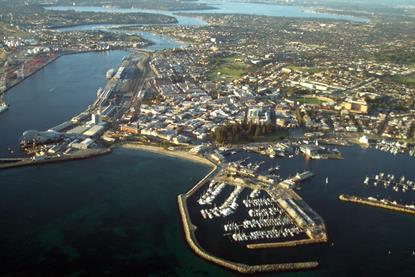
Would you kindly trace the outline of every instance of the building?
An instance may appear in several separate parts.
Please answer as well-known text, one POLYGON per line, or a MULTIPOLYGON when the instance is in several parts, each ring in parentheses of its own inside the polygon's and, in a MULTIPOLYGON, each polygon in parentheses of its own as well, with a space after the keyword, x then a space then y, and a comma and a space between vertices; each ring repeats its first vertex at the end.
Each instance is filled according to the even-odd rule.
POLYGON ((257 124, 266 124, 270 123, 274 124, 275 113, 271 107, 253 107, 255 108, 250 108, 248 111, 247 118, 248 122, 251 122, 257 124))
POLYGON ((368 103, 363 99, 357 99, 359 100, 353 99, 347 99, 342 103, 342 107, 347 110, 351 112, 356 113, 367 114, 368 112, 368 103))

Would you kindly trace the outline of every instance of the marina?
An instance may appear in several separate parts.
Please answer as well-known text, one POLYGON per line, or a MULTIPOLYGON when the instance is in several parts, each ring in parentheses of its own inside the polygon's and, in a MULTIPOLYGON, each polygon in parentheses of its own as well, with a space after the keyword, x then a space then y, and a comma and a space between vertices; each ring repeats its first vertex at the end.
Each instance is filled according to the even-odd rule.
MULTIPOLYGON (((236 147, 206 155, 204 164, 211 164, 210 159, 221 164, 212 168, 182 160, 178 150, 174 158, 140 151, 115 148, 103 150, 107 154, 87 162, 75 161, 63 165, 51 163, 50 157, 65 160, 65 156, 59 156, 68 148, 94 148, 94 139, 101 136, 106 130, 101 118, 119 120, 130 107, 130 95, 121 93, 129 78, 137 74, 130 65, 117 63, 105 68, 107 82, 111 80, 119 81, 95 92, 98 87, 96 82, 87 102, 77 103, 79 110, 57 105, 62 110, 67 109, 65 118, 55 118, 43 103, 24 104, 30 108, 35 108, 35 113, 20 115, 24 124, 39 113, 48 116, 40 125, 24 126, 26 131, 21 141, 25 150, 35 155, 36 163, 49 163, 43 167, 23 168, 0 172, 2 191, 0 202, 5 212, 0 215, 3 228, 0 253, 3 263, 0 274, 19 273, 22 269, 33 275, 75 275, 90 272, 94 275, 120 275, 149 274, 178 276, 193 275, 225 276, 234 273, 267 273, 315 269, 319 271, 301 272, 304 276, 334 276, 341 271, 346 277, 361 273, 362 260, 374 259, 365 272, 368 276, 384 275, 396 277, 398 267, 400 276, 413 275, 413 217, 385 211, 342 205, 338 199, 339 193, 341 200, 412 213, 415 208, 411 201, 404 205, 388 198, 378 197, 377 189, 384 188, 413 199, 414 182, 409 177, 413 169, 413 164, 407 155, 399 154, 413 151, 412 145, 384 145, 381 150, 338 147, 332 148, 311 140, 275 143, 268 147, 254 145, 241 149, 236 147), (38 145, 36 138, 45 139, 45 145, 38 145), (365 198, 347 195, 374 195, 365 198), (31 129, 47 130, 34 133, 31 129), (192 251, 202 258, 194 257, 192 251)), ((77 89, 70 80, 53 80, 53 85, 46 87, 47 99, 60 92, 59 83, 66 83, 71 92, 77 89)), ((7 104, 12 108, 0 115, 0 131, 3 135, 1 117, 16 120, 12 96, 7 95, 7 104)), ((7 158, 0 161, 0 167, 10 167, 14 162, 31 163, 28 159, 7 158)), ((7 145, 7 154, 19 154, 19 146, 7 145)), ((60 94, 58 104, 70 105, 70 101, 60 94)), ((25 97, 31 96, 33 86, 27 86, 25 97)), ((22 130, 15 133, 12 123, 7 131, 20 136, 22 130)), ((158 37, 173 48, 178 45, 158 37)), ((157 42, 153 50, 165 49, 164 44, 157 48, 157 42)), ((157 36, 148 32, 149 37, 157 36)), ((169 147, 172 152, 178 149, 169 147)))
POLYGON ((386 174, 382 172, 379 173, 371 177, 367 176, 366 176, 364 181, 362 182, 366 185, 381 186, 385 188, 386 189, 390 188, 394 190, 396 192, 406 192, 415 191, 415 180, 410 180, 408 179, 404 176, 396 177, 396 179, 394 174, 386 174))
POLYGON ((374 144, 374 148, 380 151, 389 153, 393 155, 402 154, 407 154, 412 157, 415 156, 415 147, 412 145, 408 145, 408 143, 404 142, 387 140, 383 139, 374 144))
MULTIPOLYGON (((85 161, 78 161, 62 164, 51 164, 36 168, 29 167, 0 172, 0 181, 3 185, 2 203, 9 203, 7 199, 15 199, 25 192, 30 206, 35 201, 31 196, 41 188, 54 196, 59 204, 53 210, 70 208, 76 196, 88 199, 74 207, 72 213, 84 207, 93 209, 85 216, 94 224, 90 232, 96 237, 102 234, 98 217, 107 218, 104 226, 121 226, 131 231, 124 237, 117 237, 115 233, 107 234, 107 239, 116 247, 109 251, 96 244, 94 239, 88 238, 87 228, 68 229, 53 220, 52 209, 46 213, 39 208, 27 210, 21 201, 13 201, 12 211, 23 209, 30 214, 45 217, 52 225, 53 230, 65 230, 65 245, 73 245, 81 255, 76 259, 82 266, 95 261, 88 253, 98 246, 102 257, 111 259, 113 251, 126 254, 130 251, 140 252, 148 249, 151 257, 162 257, 168 253, 175 259, 175 267, 182 266, 190 270, 206 266, 202 271, 211 274, 231 275, 231 273, 196 257, 183 241, 180 222, 177 216, 177 203, 168 199, 188 189, 211 169, 204 167, 199 175, 200 166, 173 158, 142 152, 115 150, 112 154, 85 161), (84 191, 107 191, 108 201, 121 200, 130 208, 124 210, 104 208, 98 213, 94 211, 103 204, 84 191), (86 176, 96 166, 102 168, 92 180, 101 180, 98 187, 92 186, 91 178, 71 179, 68 173, 86 176), (163 230, 170 234, 168 242, 161 238, 152 226, 157 223, 154 218, 163 217, 163 230), (27 186, 21 191, 28 179, 22 177, 49 176, 32 188, 27 186), (119 244, 119 240, 128 241, 138 236, 144 241, 139 246, 119 244), (167 186, 159 177, 161 171, 171 173, 171 185, 167 186), (108 219, 114 214, 117 219, 121 211, 129 220, 120 224, 118 219, 112 222, 108 219), (83 237, 89 241, 82 248, 78 246, 83 237), (130 170, 129 164, 138 165, 137 171, 130 170), (155 249, 161 247, 167 251, 160 254, 155 249), (150 177, 150 184, 139 181, 150 177), (140 209, 144 212, 137 216, 136 209, 140 209), (119 190, 112 185, 120 184, 119 190), (130 178, 135 181, 127 181, 123 178, 130 178), (143 219, 150 224, 141 224, 143 219), (147 205, 149 201, 158 205, 147 205)), ((395 176, 411 176, 412 168, 410 163, 403 163, 410 157, 398 156, 391 160, 387 159, 386 153, 352 147, 342 150, 346 159, 338 161, 345 171, 354 171, 359 176, 354 183, 343 181, 342 176, 326 161, 312 161, 306 164, 302 157, 284 160, 268 160, 260 166, 267 172, 269 168, 279 166, 278 174, 285 177, 300 169, 314 171, 316 175, 304 183, 299 193, 324 219, 328 226, 340 224, 341 230, 328 228, 329 242, 306 245, 309 241, 306 236, 272 243, 263 243, 259 240, 248 242, 236 242, 223 234, 235 232, 224 229, 224 225, 239 222, 239 211, 246 208, 242 218, 250 221, 245 224, 256 224, 246 211, 260 208, 264 211, 271 201, 260 189, 245 189, 238 198, 239 207, 232 216, 237 216, 236 221, 227 216, 204 220, 200 212, 201 206, 197 202, 202 192, 206 190, 211 180, 204 179, 205 183, 196 188, 188 199, 188 209, 194 226, 198 226, 194 236, 199 245, 212 256, 248 265, 257 264, 271 264, 307 261, 318 260, 318 273, 327 276, 336 272, 339 266, 333 256, 341 254, 348 258, 341 263, 347 266, 350 275, 354 272, 353 265, 358 263, 367 255, 372 255, 381 262, 368 270, 374 274, 383 272, 393 274, 387 260, 409 272, 414 268, 408 263, 413 259, 412 218, 404 214, 364 208, 355 212, 356 207, 342 204, 337 197, 342 192, 357 194, 366 188, 361 184, 367 172, 394 172, 395 176), (368 227, 361 230, 358 242, 365 241, 373 244, 373 249, 360 248, 356 254, 356 244, 350 243, 356 223, 368 227), (403 240, 393 240, 373 228, 388 221, 385 227, 394 235, 405 236, 403 240), (364 169, 361 165, 367 162, 362 157, 379 161, 364 169), (325 188, 323 184, 328 175, 331 184, 325 188), (352 212, 353 216, 337 216, 352 212), (384 244, 376 244, 381 239, 384 244), (403 165, 396 169, 396 164, 403 165), (273 258, 264 259, 265 255, 273 258), (388 254, 390 248, 393 254, 388 254)), ((3 217, 11 223, 3 227, 9 241, 2 241, 5 269, 19 268, 24 254, 31 248, 19 249, 19 257, 13 256, 16 250, 13 242, 22 240, 22 235, 13 231, 18 224, 4 213, 3 217)), ((109 264, 114 272, 135 272, 138 267, 145 272, 150 269, 137 262, 119 267, 114 261, 109 264)), ((215 199, 221 204, 226 199, 225 192, 231 193, 232 189, 228 184, 215 199)), ((81 220, 73 216, 68 219, 72 226, 82 226, 81 220)), ((33 247, 38 244, 33 236, 23 236, 33 247)), ((49 268, 43 262, 37 269, 44 273, 49 268)), ((253 164, 258 161, 257 156, 251 154, 248 161, 253 164)), ((38 232, 48 232, 48 226, 38 223, 41 227, 38 232)), ((234 153, 228 159, 240 159, 240 153, 234 153)), ((46 248, 39 251, 39 255, 53 251, 46 248)), ((67 270, 78 268, 68 261, 67 270)), ((34 221, 26 228, 34 228, 34 221)), ((307 271, 304 276, 312 276, 307 271)))
MULTIPOLYGON (((317 268, 320 264, 316 261, 306 262, 297 262, 266 264, 262 263, 253 265, 230 261, 220 257, 209 254, 199 243, 195 234, 196 227, 192 223, 187 202, 189 197, 195 194, 197 190, 207 184, 209 190, 198 198, 197 203, 202 206, 207 204, 211 205, 214 200, 222 191, 226 185, 225 183, 218 184, 213 180, 208 180, 221 172, 215 165, 211 172, 207 175, 185 194, 181 194, 177 198, 186 240, 189 245, 195 253, 206 260, 237 272, 242 273, 276 272, 293 271, 317 268)), ((300 233, 300 229, 296 227, 291 228, 285 228, 281 231, 276 230, 276 226, 283 225, 284 220, 289 225, 289 219, 275 218, 262 219, 262 215, 259 220, 244 221, 243 226, 244 229, 259 227, 259 228, 273 226, 272 230, 261 230, 253 231, 248 234, 240 232, 236 233, 239 228, 238 223, 231 223, 224 226, 225 231, 233 229, 236 232, 232 234, 232 239, 236 242, 252 240, 268 239, 280 237, 281 233, 285 237, 289 235, 293 236, 300 233)), ((229 205, 233 210, 239 206, 236 202, 238 196, 244 189, 239 186, 234 186, 234 188, 219 210, 216 206, 211 210, 203 209, 200 211, 204 219, 206 219, 206 213, 210 219, 214 218, 213 214, 217 217, 231 215, 225 211, 230 210, 229 205)), ((252 198, 258 197, 261 192, 255 188, 249 195, 252 198)), ((271 204, 271 200, 262 199, 258 201, 252 200, 253 203, 264 203, 271 204)), ((256 217, 253 213, 250 217, 256 217)), ((258 209, 260 214, 262 209, 258 209)), ((261 208, 261 204, 257 205, 261 208)), ((250 205, 245 203, 245 206, 250 205)))
MULTIPOLYGON (((226 260, 222 260, 207 254, 193 243, 198 238, 193 236, 193 230, 201 230, 202 226, 191 224, 192 228, 187 235, 187 225, 200 217, 205 222, 220 226, 222 236, 235 246, 241 246, 247 249, 264 249, 284 247, 327 242, 327 236, 324 222, 319 215, 310 208, 299 195, 295 193, 292 189, 315 174, 308 171, 301 172, 285 180, 275 177, 281 167, 277 165, 265 170, 270 175, 262 174, 264 161, 251 163, 249 157, 229 164, 221 164, 217 172, 213 171, 187 193, 178 197, 183 222, 188 243, 196 253, 206 259, 237 271, 246 273, 247 269, 236 267, 226 260), (189 206, 193 207, 188 212, 189 206)), ((318 266, 317 262, 301 262, 302 266, 306 264, 311 267, 318 266)), ((298 269, 299 263, 289 263, 292 271, 298 269)), ((259 273, 265 265, 255 265, 259 273)), ((281 270, 276 263, 275 271, 281 270)), ((231 156, 239 152, 232 151, 231 156)))

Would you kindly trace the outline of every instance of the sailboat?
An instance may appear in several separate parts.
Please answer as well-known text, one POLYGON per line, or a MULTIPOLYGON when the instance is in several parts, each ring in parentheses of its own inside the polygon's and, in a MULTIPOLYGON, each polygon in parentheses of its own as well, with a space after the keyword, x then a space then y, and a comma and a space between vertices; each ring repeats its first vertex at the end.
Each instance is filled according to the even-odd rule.
POLYGON ((325 179, 326 184, 328 184, 328 177, 326 177, 326 181, 325 179))

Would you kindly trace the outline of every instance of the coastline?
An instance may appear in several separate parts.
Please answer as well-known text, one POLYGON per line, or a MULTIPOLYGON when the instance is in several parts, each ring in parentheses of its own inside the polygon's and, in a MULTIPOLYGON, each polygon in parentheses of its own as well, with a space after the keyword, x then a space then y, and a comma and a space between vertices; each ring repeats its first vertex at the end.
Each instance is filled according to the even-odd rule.
POLYGON ((297 271, 313 269, 317 268, 320 264, 316 261, 298 262, 275 264, 265 264, 251 265, 229 261, 219 257, 210 254, 201 246, 196 237, 195 232, 198 228, 191 221, 187 205, 187 199, 191 196, 215 174, 219 166, 207 159, 181 150, 168 150, 161 147, 148 145, 129 143, 125 143, 117 146, 115 145, 112 147, 119 147, 125 149, 143 151, 162 155, 187 160, 198 163, 212 166, 212 170, 205 176, 187 191, 177 196, 177 201, 185 239, 188 245, 197 255, 205 260, 236 272, 246 274, 272 272, 278 272, 297 271))
POLYGON ((183 159, 215 167, 217 166, 210 161, 206 159, 196 155, 191 154, 191 153, 179 150, 175 150, 173 151, 156 146, 140 144, 130 143, 125 143, 118 146, 125 149, 144 151, 171 157, 183 159))
POLYGON ((54 58, 50 60, 32 72, 28 74, 18 81, 5 89, 1 94, 5 95, 8 91, 16 86, 21 83, 28 78, 32 76, 38 72, 43 69, 50 64, 54 62, 58 59, 67 54, 59 54, 54 58))
MULTIPOLYGON (((88 53, 96 53, 114 51, 118 50, 123 51, 129 51, 132 49, 130 48, 112 48, 114 49, 104 50, 85 50, 69 52, 64 52, 59 54, 54 58, 50 60, 32 72, 28 74, 18 81, 5 89, 1 94, 5 95, 8 91, 15 87, 27 79, 43 69, 60 58, 66 56, 88 53)), ((151 41, 146 47, 153 45, 151 41)), ((146 50, 140 48, 136 50, 146 50)))

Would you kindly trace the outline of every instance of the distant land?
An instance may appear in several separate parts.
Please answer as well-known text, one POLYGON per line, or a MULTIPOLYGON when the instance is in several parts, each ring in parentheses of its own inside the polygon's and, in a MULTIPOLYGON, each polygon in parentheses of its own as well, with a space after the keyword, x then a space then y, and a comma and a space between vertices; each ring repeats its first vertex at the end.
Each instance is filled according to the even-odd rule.
POLYGON ((180 1, 172 0, 118 0, 111 1, 101 0, 57 0, 51 1, 37 0, 33 0, 39 4, 67 5, 92 6, 107 6, 123 8, 138 8, 147 9, 170 10, 191 10, 210 9, 209 5, 192 0, 184 0, 180 1))

